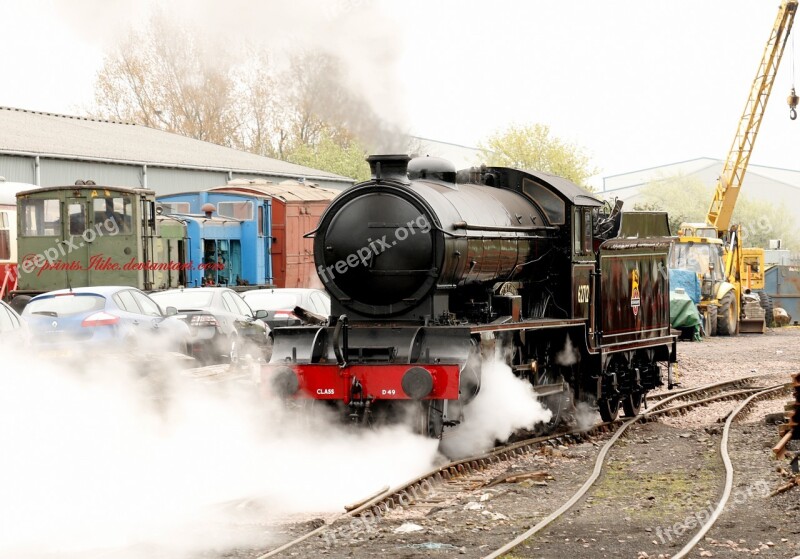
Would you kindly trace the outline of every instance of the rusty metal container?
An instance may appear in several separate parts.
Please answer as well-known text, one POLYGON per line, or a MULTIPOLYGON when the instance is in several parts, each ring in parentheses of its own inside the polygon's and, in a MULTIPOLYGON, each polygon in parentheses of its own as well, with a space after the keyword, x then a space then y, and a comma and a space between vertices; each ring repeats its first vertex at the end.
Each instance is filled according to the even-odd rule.
POLYGON ((288 180, 276 184, 265 181, 240 180, 231 181, 227 186, 213 189, 214 191, 237 192, 244 192, 266 196, 272 198, 272 245, 271 249, 274 284, 278 287, 322 287, 314 265, 313 238, 304 238, 306 234, 315 230, 322 214, 329 204, 341 192, 320 187, 315 184, 288 180))
POLYGON ((773 308, 781 307, 791 316, 791 323, 796 324, 800 323, 800 264, 794 264, 792 265, 777 265, 768 269, 765 274, 765 292, 772 300, 772 304, 773 308))

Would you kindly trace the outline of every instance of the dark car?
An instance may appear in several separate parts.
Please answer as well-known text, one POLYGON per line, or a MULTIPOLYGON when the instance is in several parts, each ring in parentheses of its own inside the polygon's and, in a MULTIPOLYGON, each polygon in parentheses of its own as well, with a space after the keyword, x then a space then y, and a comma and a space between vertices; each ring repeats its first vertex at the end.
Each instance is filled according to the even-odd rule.
POLYGON ((305 322, 304 318, 296 315, 295 308, 299 307, 321 317, 329 317, 331 308, 330 297, 325 291, 319 289, 305 288, 274 288, 272 289, 260 289, 243 292, 242 296, 251 308, 257 311, 262 310, 268 312, 265 321, 272 328, 283 326, 292 326, 299 325, 305 322))
POLYGON ((249 353, 253 358, 264 357, 268 362, 272 347, 269 326, 259 318, 266 313, 261 313, 257 316, 239 294, 230 289, 221 287, 202 287, 198 288, 174 289, 155 293, 151 295, 160 305, 175 307, 178 311, 177 317, 183 320, 189 327, 191 333, 190 344, 192 355, 204 363, 228 362, 238 364, 241 356, 249 353))
POLYGON ((177 313, 174 308, 165 313, 153 300, 140 290, 127 286, 100 286, 59 290, 39 295, 31 299, 23 310, 22 317, 30 328, 32 345, 47 349, 67 351, 76 349, 100 351, 131 350, 152 352, 177 351, 186 354, 189 330, 183 322, 167 315, 177 313))
POLYGON ((12 307, 0 300, 0 346, 15 347, 25 347, 29 342, 29 332, 26 324, 12 307))

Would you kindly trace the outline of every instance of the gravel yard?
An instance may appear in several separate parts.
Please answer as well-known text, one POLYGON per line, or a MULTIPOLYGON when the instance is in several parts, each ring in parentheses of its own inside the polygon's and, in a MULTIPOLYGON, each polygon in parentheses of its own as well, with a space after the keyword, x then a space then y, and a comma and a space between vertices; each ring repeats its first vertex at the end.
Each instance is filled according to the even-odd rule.
MULTIPOLYGON (((734 406, 734 402, 721 402, 678 416, 636 426, 613 449, 603 474, 586 498, 565 516, 515 550, 509 557, 559 558, 630 557, 640 559, 672 556, 689 540, 718 499, 725 475, 719 452, 721 421, 734 406)), ((517 482, 486 485, 486 478, 464 478, 462 492, 433 495, 424 505, 391 512, 380 519, 315 536, 284 554, 290 557, 366 557, 384 555, 393 557, 452 556, 481 557, 503 545, 559 507, 588 478, 604 436, 593 441, 532 453, 487 475, 489 479, 507 473, 541 472, 537 477, 517 482)), ((750 555, 790 559, 800 555, 800 487, 772 497, 767 495, 788 480, 788 460, 775 461, 770 449, 778 440, 776 425, 764 423, 766 414, 782 412, 788 396, 758 403, 731 433, 731 457, 735 468, 734 491, 722 517, 691 557, 740 557, 750 555)), ((713 338, 698 342, 680 342, 678 347, 682 387, 687 388, 754 374, 769 375, 755 384, 766 386, 789 381, 789 375, 800 370, 800 328, 785 328, 758 335, 713 338)), ((262 552, 240 550, 225 557, 255 558, 262 552)), ((287 534, 300 531, 287 526, 287 534)))

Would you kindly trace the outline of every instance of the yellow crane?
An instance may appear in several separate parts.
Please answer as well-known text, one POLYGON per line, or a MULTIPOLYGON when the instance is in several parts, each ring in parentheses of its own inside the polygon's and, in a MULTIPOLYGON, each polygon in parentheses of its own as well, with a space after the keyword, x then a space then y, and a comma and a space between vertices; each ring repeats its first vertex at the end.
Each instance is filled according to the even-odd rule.
MULTIPOLYGON (((781 4, 766 46, 722 173, 719 177, 705 223, 701 224, 682 223, 679 239, 673 250, 673 266, 693 268, 702 282, 700 309, 704 317, 707 331, 711 334, 734 335, 740 331, 763 332, 765 324, 763 311, 757 303, 743 297, 746 290, 763 288, 763 249, 742 248, 738 227, 730 223, 765 110, 793 23, 798 5, 798 0, 784 0, 781 4)), ((788 99, 792 119, 796 118, 797 97, 793 89, 788 99)))
POLYGON ((727 231, 730 227, 731 218, 764 113, 792 26, 799 2, 785 0, 781 5, 755 78, 722 173, 717 183, 714 195, 706 218, 708 223, 718 231, 727 231))

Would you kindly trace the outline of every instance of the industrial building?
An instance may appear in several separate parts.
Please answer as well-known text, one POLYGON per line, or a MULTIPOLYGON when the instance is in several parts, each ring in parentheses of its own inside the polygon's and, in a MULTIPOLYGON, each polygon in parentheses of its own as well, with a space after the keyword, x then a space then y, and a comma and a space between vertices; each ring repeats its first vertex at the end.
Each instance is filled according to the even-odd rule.
POLYGON ((354 180, 339 175, 233 149, 136 124, 0 107, 0 176, 9 182, 29 183, 39 186, 69 185, 80 179, 90 179, 99 184, 150 188, 160 195, 203 189, 222 185, 236 178, 255 178, 278 182, 289 179, 312 182, 321 186, 341 190, 351 185, 354 180))
MULTIPOLYGON (((631 207, 636 203, 642 201, 642 188, 650 183, 678 176, 695 178, 710 187, 714 186, 723 170, 724 160, 709 158, 699 158, 605 177, 596 194, 604 198, 619 198, 625 201, 627 206, 631 207)), ((749 163, 740 195, 755 199, 767 200, 776 205, 784 205, 797 216, 800 224, 800 171, 758 165, 749 163)))

